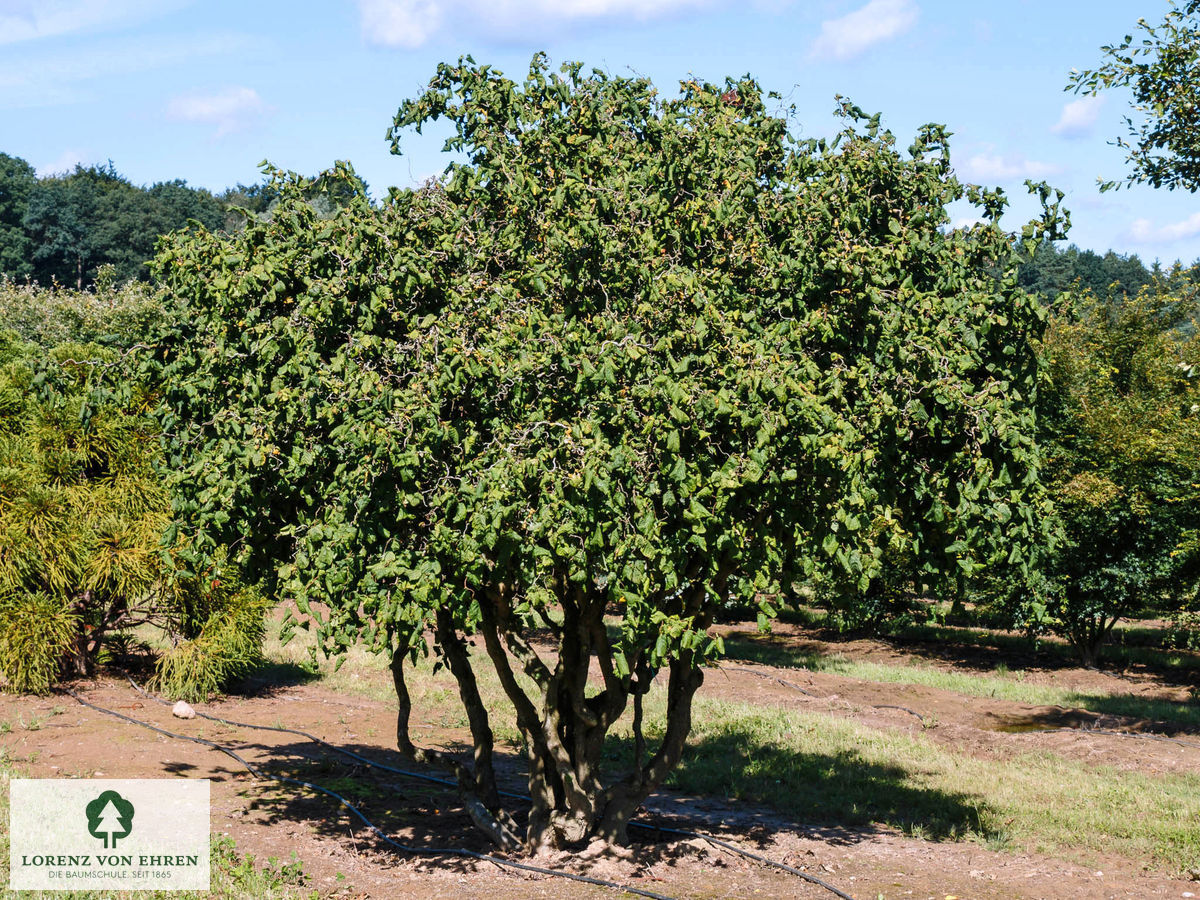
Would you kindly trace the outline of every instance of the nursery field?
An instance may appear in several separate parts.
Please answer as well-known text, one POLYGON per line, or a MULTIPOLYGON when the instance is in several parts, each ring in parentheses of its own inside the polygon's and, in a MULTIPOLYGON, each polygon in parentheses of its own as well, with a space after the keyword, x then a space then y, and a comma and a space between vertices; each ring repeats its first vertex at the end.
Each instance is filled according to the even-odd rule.
MULTIPOLYGON (((409 164, 410 186, 372 189, 347 159, 310 176, 261 162, 262 182, 213 194, 178 179, 140 188, 108 163, 54 175, 0 152, 0 823, 0 866, 61 863, 43 836, 27 861, 7 808, 12 778, 210 780, 213 898, 834 897, 850 900, 1200 897, 1200 267, 1065 246, 1072 217, 1089 215, 1070 170, 1015 154, 952 156, 950 122, 894 133, 890 119, 835 94, 835 134, 809 134, 799 105, 754 75, 661 83, 535 52, 517 80, 468 54, 442 64, 396 110, 385 139, 409 164), (416 183, 414 165, 435 133, 444 137, 442 173, 416 183)), ((1099 185, 1200 189, 1200 82, 1189 63, 1200 55, 1200 0, 1172 4, 1166 19, 1062 78, 1077 95, 1048 133, 1074 139, 1101 122, 1090 102, 1111 88, 1134 90, 1126 179, 1099 185)), ((101 794, 86 804, 88 829, 109 850, 131 833, 132 799, 101 794)), ((874 0, 828 26, 882 34, 880 7, 912 25, 916 2, 874 0)), ((1158 227, 1139 217, 1125 234, 1150 247, 1194 237, 1194 220, 1158 227)))
MULTIPOLYGON (((707 672, 683 762, 638 818, 645 822, 709 834, 809 873, 856 898, 1188 897, 1200 893, 1200 712, 1192 688, 1200 671, 1200 655, 1150 647, 1157 623, 1135 623, 1119 635, 1105 670, 1078 669, 1065 648, 1046 642, 1035 650, 1004 631, 922 626, 883 640, 845 640, 797 616, 762 635, 751 626, 722 625, 728 657, 707 672)), ((47 697, 0 696, 0 747, 4 777, 201 777, 213 779, 214 896, 445 897, 617 896, 616 890, 501 869, 493 863, 434 854, 418 856, 392 849, 329 797, 253 775, 226 754, 105 715, 61 692, 47 697)), ((342 794, 395 840, 420 849, 455 847, 490 853, 449 787, 367 767, 295 734, 178 718, 111 668, 100 679, 68 685, 90 703, 170 731, 227 745, 261 771, 308 781, 342 794)), ((301 637, 283 647, 274 629, 266 647, 269 663, 226 697, 196 706, 198 711, 245 723, 297 729, 395 768, 423 773, 395 753, 393 688, 385 660, 352 649, 343 667, 311 662, 301 637)), ((544 855, 531 861, 671 897, 832 897, 827 890, 699 841, 638 829, 631 849, 607 855, 544 855)), ((425 664, 412 674, 413 734, 420 745, 465 751, 471 740, 452 677, 425 664)), ((521 740, 505 715, 499 683, 480 683, 493 712, 502 782, 508 791, 523 791, 521 740)), ((628 732, 618 727, 607 751, 614 762, 631 751, 628 732)), ((665 701, 658 686, 648 699, 647 716, 661 718, 665 701)), ((124 660, 136 676, 138 658, 124 660)))

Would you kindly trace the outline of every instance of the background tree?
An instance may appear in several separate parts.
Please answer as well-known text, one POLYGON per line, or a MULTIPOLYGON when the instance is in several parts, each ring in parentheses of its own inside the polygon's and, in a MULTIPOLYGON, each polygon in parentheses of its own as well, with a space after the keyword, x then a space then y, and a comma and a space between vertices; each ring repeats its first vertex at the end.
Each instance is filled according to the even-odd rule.
POLYGON ((104 254, 105 246, 102 233, 108 226, 103 215, 117 203, 104 201, 105 195, 132 189, 131 185, 117 174, 110 164, 106 167, 76 167, 75 173, 41 179, 31 193, 23 225, 32 245, 32 255, 38 280, 46 285, 55 281, 82 289, 85 283, 89 283, 99 265, 110 261, 104 254))
POLYGON ((1051 626, 1070 641, 1086 664, 1095 665, 1101 647, 1118 620, 1148 606, 1177 605, 1196 588, 1196 536, 1200 531, 1200 339, 1196 334, 1197 308, 1194 289, 1177 296, 1149 287, 1136 296, 1108 302, 1087 293, 1067 295, 1067 304, 1051 323, 1043 341, 1039 428, 1046 458, 1045 479, 1054 499, 1061 540, 1046 562, 1045 612, 1051 626))
MULTIPOLYGON (((1131 170, 1126 183, 1147 183, 1154 187, 1181 188, 1194 192, 1200 185, 1200 80, 1197 76, 1200 59, 1200 0, 1188 0, 1182 5, 1172 0, 1170 10, 1157 26, 1138 19, 1137 34, 1126 35, 1120 45, 1101 47, 1106 59, 1098 68, 1072 72, 1067 90, 1093 95, 1105 90, 1128 88, 1132 93, 1132 108, 1142 118, 1125 117, 1129 138, 1118 137, 1115 143, 1126 151, 1131 170)), ((1114 188, 1118 182, 1104 182, 1102 189, 1114 188)))
POLYGON ((23 222, 35 277, 44 285, 57 281, 80 289, 92 283, 101 265, 112 266, 115 280, 148 279, 147 261, 153 256, 155 243, 162 234, 185 227, 193 220, 208 228, 220 228, 226 215, 222 203, 207 191, 195 189, 178 180, 156 184, 149 188, 137 187, 117 172, 110 161, 107 166, 77 167, 73 173, 38 180, 31 190, 23 222))
POLYGON ((1061 250, 1050 241, 1039 246, 1031 259, 1021 265, 1018 278, 1019 284, 1030 292, 1040 294, 1048 301, 1053 301, 1062 293, 1072 290, 1082 290, 1101 298, 1116 300, 1127 295, 1136 295, 1142 287, 1154 281, 1156 272, 1147 268, 1136 254, 1122 255, 1110 250, 1103 254, 1081 249, 1072 245, 1061 250))
POLYGON ((225 217, 223 223, 223 230, 234 231, 242 227, 246 218, 246 212, 258 216, 265 216, 278 200, 278 192, 269 180, 251 185, 238 184, 221 192, 218 197, 225 209, 225 217))
POLYGON ((30 257, 31 247, 23 226, 23 220, 27 209, 29 196, 36 182, 36 172, 25 160, 0 153, 0 274, 21 280, 32 274, 33 269, 30 257))
MULTIPOLYGON (((664 99, 645 78, 613 78, 571 63, 555 75, 538 55, 522 85, 470 60, 440 66, 426 93, 399 108, 391 139, 444 116, 454 130, 445 148, 460 155, 441 184, 393 192, 378 210, 360 193, 324 221, 308 200, 312 182, 279 176, 279 204, 235 234, 174 235, 156 261, 155 273, 190 309, 160 350, 180 535, 201 567, 211 549, 226 543, 269 590, 295 599, 326 652, 338 654, 357 641, 392 656, 401 750, 456 771, 476 822, 500 843, 559 844, 624 839, 626 822, 682 756, 703 663, 721 650, 705 630, 721 604, 756 601, 816 572, 867 591, 889 552, 923 576, 1024 562, 1039 537, 1031 399, 1037 385, 1030 338, 1041 329, 1041 308, 1017 287, 1012 238, 995 227, 1001 195, 971 190, 994 224, 950 232, 944 206, 967 193, 951 176, 944 130, 927 126, 905 155, 879 123, 843 101, 846 130, 833 141, 793 141, 752 80, 683 84, 678 98, 664 99), (429 645, 456 678, 475 744, 471 761, 414 746, 404 668, 429 645), (492 668, 511 702, 527 749, 532 810, 521 834, 496 793, 491 725, 476 684, 478 667, 492 668), (603 771, 605 739, 632 703, 633 768, 622 776, 603 771), (666 710, 656 745, 648 740, 643 698, 659 672, 666 672, 666 710)), ((1035 243, 1057 222, 1051 209, 1026 234, 1035 243)), ((360 184, 344 165, 324 177, 360 184)))
POLYGON ((207 190, 191 187, 182 178, 170 181, 154 183, 144 193, 157 220, 151 227, 157 236, 184 226, 191 220, 211 230, 220 229, 224 223, 225 203, 207 190))

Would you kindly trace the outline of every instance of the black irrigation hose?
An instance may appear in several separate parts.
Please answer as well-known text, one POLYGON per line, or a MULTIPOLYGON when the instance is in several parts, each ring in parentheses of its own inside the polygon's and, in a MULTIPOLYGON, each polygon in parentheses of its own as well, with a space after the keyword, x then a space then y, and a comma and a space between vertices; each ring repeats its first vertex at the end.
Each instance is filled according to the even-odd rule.
POLYGON ((879 705, 873 705, 872 708, 877 709, 892 709, 905 712, 919 719, 923 725, 928 721, 925 716, 916 711, 904 706, 889 704, 881 704, 879 705))
MULTIPOLYGON (((300 730, 283 727, 261 725, 222 718, 193 709, 197 716, 231 726, 285 733, 296 734, 335 752, 340 753, 365 765, 403 776, 457 788, 457 782, 451 780, 400 769, 375 761, 300 730)), ((700 839, 736 854, 785 871, 826 889, 845 900, 855 899, 829 883, 798 869, 746 850, 706 834, 638 822, 629 821, 630 827, 700 839)), ((172 706, 170 702, 148 692, 126 673, 126 677, 134 688, 149 699, 166 706, 172 706)), ((498 790, 499 795, 528 802, 530 798, 526 795, 498 790)))
POLYGON ((679 829, 629 822, 631 826, 694 838, 699 838, 719 847, 770 866, 780 869, 826 889, 844 900, 855 900, 855 898, 832 885, 799 869, 740 848, 735 845, 707 835, 679 829))
POLYGON ((338 793, 307 781, 273 774, 258 768, 224 745, 205 739, 173 732, 124 714, 92 704, 70 689, 61 689, 84 706, 173 738, 202 744, 232 757, 258 778, 299 786, 324 794, 336 800, 358 818, 382 840, 404 852, 415 855, 464 857, 490 862, 497 865, 614 889, 655 900, 675 900, 669 896, 610 881, 513 861, 460 848, 425 848, 406 845, 391 838, 372 822, 356 807, 338 793))

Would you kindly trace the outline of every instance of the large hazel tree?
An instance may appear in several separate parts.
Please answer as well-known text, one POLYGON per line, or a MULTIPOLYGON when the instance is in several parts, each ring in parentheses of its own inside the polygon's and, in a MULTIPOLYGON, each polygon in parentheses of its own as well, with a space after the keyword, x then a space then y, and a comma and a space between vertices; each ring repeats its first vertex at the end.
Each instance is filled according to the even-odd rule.
MULTIPOLYGON (((693 698, 721 644, 705 631, 719 603, 760 601, 819 571, 867 592, 887 559, 901 559, 925 580, 982 566, 1022 565, 1040 534, 1031 405, 1041 310, 1017 287, 1013 239, 995 226, 1004 198, 955 181, 942 128, 927 126, 905 154, 875 120, 841 102, 846 128, 834 141, 795 141, 753 80, 685 84, 669 99, 643 78, 616 78, 569 63, 555 74, 538 55, 522 85, 468 59, 440 67, 425 93, 401 106, 390 135, 397 153, 407 133, 444 118, 455 160, 443 179, 417 190, 394 190, 378 209, 360 195, 324 221, 304 199, 311 183, 278 175, 279 205, 235 234, 179 234, 161 249, 156 273, 192 310, 162 347, 179 525, 198 554, 224 543, 273 590, 296 601, 333 655, 359 641, 390 655, 399 702, 398 743, 404 752, 454 769, 476 822, 502 845, 576 845, 594 838, 621 842, 629 819, 685 752, 693 698), (406 666, 429 647, 455 676, 474 739, 473 760, 418 749, 410 740, 406 666), (492 666, 511 702, 527 753, 532 810, 519 822, 502 805, 494 776, 492 724, 475 681, 479 668, 492 666), (635 753, 631 772, 604 772, 605 736, 628 714, 635 753), (990 221, 969 230, 949 230, 945 205, 969 194, 990 221), (666 678, 666 720, 648 730, 642 698, 658 675, 666 678)), ((1058 223, 1051 197, 1045 218, 1026 229, 1035 243, 1058 223)), ((358 183, 342 165, 324 183, 358 183)))

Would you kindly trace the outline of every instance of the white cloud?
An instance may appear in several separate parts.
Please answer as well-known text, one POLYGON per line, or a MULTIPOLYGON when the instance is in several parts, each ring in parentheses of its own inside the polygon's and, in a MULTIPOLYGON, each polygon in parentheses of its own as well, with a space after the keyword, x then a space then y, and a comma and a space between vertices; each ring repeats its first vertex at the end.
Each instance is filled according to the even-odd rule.
POLYGON ((1160 226, 1154 226, 1150 220, 1145 218, 1138 218, 1130 225, 1129 236, 1134 241, 1151 244, 1164 244, 1195 237, 1200 235, 1200 211, 1181 221, 1160 226))
POLYGON ((1100 111, 1104 103, 1104 98, 1100 96, 1085 96, 1077 100, 1066 103, 1063 108, 1059 121, 1051 129, 1052 133, 1068 138, 1078 138, 1090 134, 1097 120, 1100 111))
POLYGON ((169 118, 179 121, 216 125, 215 137, 221 137, 245 127, 269 112, 270 108, 263 101, 255 90, 247 87, 232 86, 213 93, 196 93, 174 97, 168 104, 167 113, 169 118))
POLYGON ((91 161, 92 157, 89 152, 76 149, 67 149, 52 161, 36 167, 38 176, 43 177, 73 172, 76 166, 91 161))
POLYGON ((471 32, 501 39, 538 38, 558 32, 576 23, 630 18, 636 21, 646 21, 688 9, 696 9, 713 5, 718 0, 357 0, 363 37, 371 44, 410 49, 422 46, 438 35, 471 32))
POLYGON ((810 58, 820 60, 846 61, 858 56, 874 45, 894 38, 910 29, 917 21, 919 10, 914 0, 871 0, 866 5, 842 17, 822 22, 821 33, 810 46, 810 58))
POLYGON ((186 5, 186 0, 0 0, 0 44, 7 44, 120 25, 132 21, 160 15, 186 5))
POLYGON ((960 173, 970 181, 981 182, 1004 182, 1031 179, 1041 179, 1061 173, 1061 168, 1051 164, 1030 160, 1017 153, 1003 154, 992 152, 982 152, 970 157, 960 168, 960 173))
POLYGON ((960 217, 952 221, 950 226, 950 230, 969 229, 975 226, 989 221, 979 217, 960 217))
POLYGON ((443 20, 443 10, 437 0, 359 0, 362 33, 370 43, 411 49, 425 44, 441 25, 443 20))

